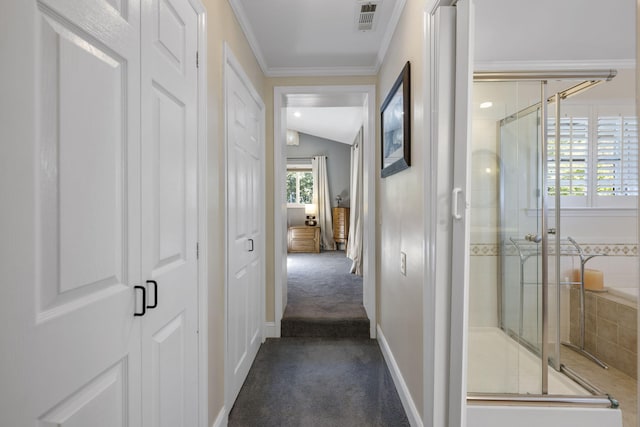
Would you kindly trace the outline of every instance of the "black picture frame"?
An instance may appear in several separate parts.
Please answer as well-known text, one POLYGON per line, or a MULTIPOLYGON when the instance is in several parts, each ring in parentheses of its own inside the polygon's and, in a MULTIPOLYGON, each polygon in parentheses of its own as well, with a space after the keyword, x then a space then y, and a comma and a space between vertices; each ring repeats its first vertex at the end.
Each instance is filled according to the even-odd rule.
POLYGON ((410 62, 407 62, 381 106, 380 112, 381 124, 381 176, 385 178, 410 167, 411 140, 410 81, 410 62))

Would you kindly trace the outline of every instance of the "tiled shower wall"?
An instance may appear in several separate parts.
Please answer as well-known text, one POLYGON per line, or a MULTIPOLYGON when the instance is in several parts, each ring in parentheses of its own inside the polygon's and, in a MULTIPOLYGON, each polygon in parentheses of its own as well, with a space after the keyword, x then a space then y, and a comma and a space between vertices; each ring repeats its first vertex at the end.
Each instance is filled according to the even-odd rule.
MULTIPOLYGON (((597 293, 585 291, 585 349, 609 365, 637 379, 637 305, 622 298, 604 293, 597 293)), ((580 342, 580 295, 578 287, 573 287, 570 293, 570 341, 578 346, 580 342)))
MULTIPOLYGON (((499 278, 499 247, 497 243, 472 243, 470 250, 470 269, 472 273, 469 286, 470 315, 469 320, 471 326, 498 326, 498 296, 497 285, 499 278)), ((604 272, 605 287, 636 287, 638 283, 638 245, 634 243, 590 243, 582 244, 579 237, 575 237, 587 255, 596 254, 606 254, 606 256, 594 258, 586 263, 586 268, 598 268, 604 272)), ((568 339, 569 331, 569 302, 568 287, 562 286, 562 307, 561 332, 563 339, 568 339)), ((572 270, 580 268, 579 257, 562 257, 562 276, 571 277, 572 270)), ((602 224, 597 229, 608 229, 602 224)))

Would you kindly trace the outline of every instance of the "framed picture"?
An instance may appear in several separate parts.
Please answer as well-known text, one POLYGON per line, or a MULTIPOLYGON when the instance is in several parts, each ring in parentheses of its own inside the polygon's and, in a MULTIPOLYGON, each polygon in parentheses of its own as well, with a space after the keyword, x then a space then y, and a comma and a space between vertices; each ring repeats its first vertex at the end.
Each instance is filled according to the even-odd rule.
POLYGON ((410 128, 411 123, 410 104, 410 63, 407 62, 383 103, 381 107, 381 140, 382 162, 381 177, 386 177, 408 168, 410 164, 410 145, 411 141, 410 128))

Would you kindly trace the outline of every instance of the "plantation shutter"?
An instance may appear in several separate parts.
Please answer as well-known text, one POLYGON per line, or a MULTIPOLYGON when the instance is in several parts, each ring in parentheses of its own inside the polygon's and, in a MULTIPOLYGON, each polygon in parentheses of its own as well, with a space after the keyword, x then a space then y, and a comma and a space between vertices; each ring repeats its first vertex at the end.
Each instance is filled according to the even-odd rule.
POLYGON ((597 151, 596 194, 600 196, 638 196, 638 122, 636 117, 624 116, 603 116, 598 118, 597 129, 597 151))
MULTIPOLYGON (((562 117, 560 121, 560 139, 559 143, 560 157, 560 178, 559 189, 561 196, 586 196, 588 192, 588 173, 589 164, 588 160, 589 142, 589 119, 585 117, 562 117)), ((554 118, 549 118, 548 123, 548 186, 547 190, 549 195, 556 195, 555 181, 556 175, 556 143, 555 139, 556 123, 554 118)))

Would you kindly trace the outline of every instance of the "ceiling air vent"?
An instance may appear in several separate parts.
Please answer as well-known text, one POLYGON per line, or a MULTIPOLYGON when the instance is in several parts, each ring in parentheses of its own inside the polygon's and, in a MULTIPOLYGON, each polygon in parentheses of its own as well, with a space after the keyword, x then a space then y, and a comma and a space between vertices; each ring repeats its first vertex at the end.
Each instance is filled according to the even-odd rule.
POLYGON ((358 31, 372 31, 377 20, 376 17, 376 11, 380 3, 379 0, 375 2, 360 2, 357 4, 356 15, 356 25, 358 31))

